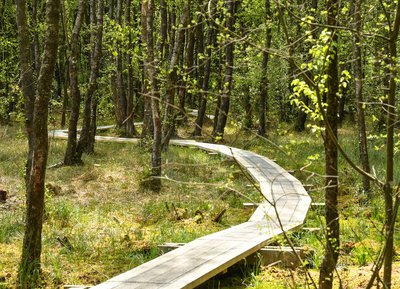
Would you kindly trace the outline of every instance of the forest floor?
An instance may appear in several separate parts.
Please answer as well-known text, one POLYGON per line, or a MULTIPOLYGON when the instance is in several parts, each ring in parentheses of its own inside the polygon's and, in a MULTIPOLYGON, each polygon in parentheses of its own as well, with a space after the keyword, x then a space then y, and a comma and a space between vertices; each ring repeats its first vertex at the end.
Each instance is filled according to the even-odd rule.
MULTIPOLYGON (((46 207, 43 235, 43 288, 59 288, 66 284, 95 284, 156 257, 158 253, 157 244, 168 242, 187 242, 199 237, 247 220, 253 210, 242 207, 244 202, 259 202, 261 197, 235 163, 224 157, 189 148, 172 147, 163 157, 163 186, 161 192, 155 193, 148 190, 142 181, 147 177, 150 161, 149 143, 145 141, 136 144, 98 143, 94 156, 85 156, 83 166, 49 168, 47 174, 46 207), (223 209, 228 209, 220 222, 212 221, 223 209)), ((340 160, 341 174, 340 201, 342 244, 338 270, 342 279, 343 288, 363 288, 370 275, 370 267, 379 252, 382 241, 383 202, 376 187, 369 196, 359 191, 359 177, 340 160)), ((8 191, 8 200, 0 205, 0 288, 14 288, 23 233, 24 191, 23 173, 26 154, 26 142, 23 127, 16 125, 12 127, 0 127, 0 189, 8 191)), ((305 184, 312 184, 310 194, 315 202, 323 202, 323 150, 320 138, 309 133, 298 134, 280 127, 266 139, 256 138, 252 132, 242 133, 236 126, 227 129, 225 141, 229 145, 254 151, 276 160, 282 167, 295 171, 294 175, 305 184)), ((217 277, 202 286, 205 288, 307 288, 301 273, 276 267, 242 268, 238 275, 217 277)), ((291 241, 297 246, 309 246, 315 250, 314 256, 308 260, 311 275, 316 277, 323 252, 323 231, 313 232, 301 230, 290 234, 291 241)), ((65 148, 65 140, 50 140, 49 166, 61 162, 65 148)), ((341 136, 350 155, 355 156, 357 152, 357 140, 352 129, 341 129, 341 136)), ((379 139, 372 141, 371 146, 379 148, 370 155, 377 175, 383 175, 381 144, 379 139)), ((305 227, 322 228, 323 218, 321 209, 309 212, 305 227)), ((394 266, 394 288, 400 288, 400 260, 398 254, 394 266)), ((400 252, 400 235, 397 229, 395 237, 396 252, 400 252)), ((286 241, 279 238, 273 241, 275 245, 286 245, 286 241)), ((183 130, 178 133, 184 137, 189 135, 188 131, 183 130)))

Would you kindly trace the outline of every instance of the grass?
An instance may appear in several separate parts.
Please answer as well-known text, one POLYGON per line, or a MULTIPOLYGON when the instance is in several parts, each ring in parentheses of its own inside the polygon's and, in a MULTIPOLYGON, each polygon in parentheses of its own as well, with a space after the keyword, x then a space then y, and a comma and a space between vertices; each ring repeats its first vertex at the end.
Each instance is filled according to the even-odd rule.
MULTIPOLYGON (((249 184, 236 165, 225 158, 191 148, 173 147, 163 157, 164 178, 162 191, 157 195, 141 187, 141 180, 147 175, 150 157, 149 151, 139 145, 125 144, 98 143, 95 154, 84 158, 85 166, 49 169, 47 173, 46 209, 43 242, 43 288, 57 288, 63 284, 95 284, 153 258, 157 255, 156 245, 165 242, 187 242, 198 237, 247 220, 251 212, 243 209, 242 203, 251 200, 258 203, 261 197, 249 184), (228 208, 221 223, 216 223, 211 220, 224 208, 228 208)), ((382 230, 384 207, 380 190, 376 186, 368 196, 360 190, 360 177, 340 159, 340 184, 341 244, 339 265, 341 276, 356 280, 348 271, 364 276, 360 283, 369 276, 365 268, 377 257, 383 241, 382 230)), ((23 172, 26 150, 26 142, 21 128, 17 126, 0 130, 0 187, 9 192, 9 201, 0 208, 0 288, 12 288, 19 257, 23 231, 24 195, 23 172)), ((251 150, 276 160, 283 168, 295 170, 295 174, 303 183, 314 185, 310 194, 314 202, 324 202, 324 154, 321 139, 308 133, 295 133, 283 127, 268 136, 268 141, 256 137, 250 132, 238 132, 237 127, 229 128, 225 143, 238 147, 251 150)), ((262 269, 258 277, 253 271, 242 276, 220 281, 216 279, 208 282, 206 288, 306 288, 300 273, 274 268, 262 269)), ((307 246, 315 249, 315 254, 308 262, 312 266, 311 272, 315 278, 323 255, 323 211, 310 211, 305 226, 321 228, 320 232, 299 231, 288 235, 296 246, 307 246)), ((356 133, 346 127, 340 130, 340 138, 346 150, 354 160, 357 154, 356 133)), ((51 140, 49 160, 50 165, 62 161, 66 141, 51 140)), ((370 159, 376 173, 380 178, 384 177, 383 150, 371 150, 370 159)), ((396 231, 395 242, 397 253, 400 245, 400 234, 396 231)), ((371 140, 370 147, 378 147, 380 140, 371 140)), ((396 171, 400 171, 400 163, 396 155, 396 171)), ((279 238, 276 242, 287 246, 285 239, 279 238)))
MULTIPOLYGON (((239 170, 234 164, 219 156, 210 155, 205 152, 189 148, 172 147, 164 157, 163 174, 169 178, 164 180, 162 190, 158 195, 146 190, 139 185, 148 170, 150 154, 137 145, 125 144, 98 143, 95 155, 85 157, 83 166, 63 167, 48 169, 47 176, 46 203, 43 232, 43 288, 58 288, 63 284, 95 284, 147 261, 158 255, 156 245, 163 242, 188 242, 200 236, 211 233, 247 220, 251 212, 243 209, 242 203, 249 201, 237 192, 258 201, 260 197, 249 188, 247 179, 239 174, 230 175, 230 169, 239 170), (211 220, 224 208, 229 208, 219 224, 211 220)), ((8 191, 9 201, 0 208, 0 288, 13 288, 18 264, 23 233, 24 195, 23 169, 25 160, 26 144, 21 128, 16 126, 0 132, 0 160, 0 187, 8 191)), ((51 140, 50 144, 49 165, 62 161, 66 141, 51 140)))

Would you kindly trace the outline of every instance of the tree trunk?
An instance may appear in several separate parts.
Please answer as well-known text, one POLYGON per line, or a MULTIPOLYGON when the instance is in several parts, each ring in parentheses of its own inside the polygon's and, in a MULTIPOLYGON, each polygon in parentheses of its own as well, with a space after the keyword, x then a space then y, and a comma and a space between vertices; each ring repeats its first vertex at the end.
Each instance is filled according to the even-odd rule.
POLYGON ((170 62, 168 66, 167 90, 166 97, 166 105, 162 129, 162 146, 163 150, 167 149, 170 139, 175 132, 175 122, 174 103, 175 97, 178 78, 178 68, 180 52, 185 40, 185 33, 186 27, 188 23, 190 12, 190 0, 186 0, 179 25, 179 30, 173 46, 171 58, 170 62))
POLYGON ((267 67, 268 69, 269 55, 270 55, 268 51, 271 47, 272 35, 272 30, 270 26, 270 22, 272 18, 272 14, 270 4, 270 0, 265 0, 265 8, 266 12, 265 17, 266 28, 265 41, 265 47, 263 52, 262 71, 260 85, 260 91, 258 117, 259 121, 258 130, 258 135, 264 136, 266 132, 267 127, 266 118, 268 98, 268 85, 269 87, 267 67))
MULTIPOLYGON (((123 75, 123 62, 122 43, 119 41, 117 41, 116 46, 116 50, 117 54, 116 59, 116 89, 118 96, 119 105, 118 108, 120 109, 119 116, 120 114, 120 119, 118 124, 119 128, 123 130, 123 134, 126 135, 127 108, 127 99, 123 75)), ((117 0, 116 15, 116 24, 122 28, 122 20, 123 0, 117 0)))
POLYGON ((157 46, 157 50, 160 54, 160 59, 164 59, 167 57, 166 50, 166 43, 168 35, 167 36, 168 26, 168 20, 167 5, 166 0, 160 0, 160 18, 161 22, 160 27, 160 34, 161 38, 157 46))
POLYGON ((161 120, 159 108, 159 97, 160 99, 158 84, 156 67, 154 64, 155 57, 154 56, 153 24, 154 20, 154 0, 149 0, 147 1, 143 1, 142 8, 142 14, 146 20, 146 27, 145 34, 146 46, 144 50, 145 52, 147 48, 147 55, 144 53, 146 75, 148 76, 150 85, 151 104, 153 124, 154 128, 153 141, 151 160, 151 176, 152 178, 150 187, 155 191, 159 191, 161 187, 161 143, 162 137, 161 124, 161 120))
MULTIPOLYGON (((127 77, 127 104, 126 127, 126 134, 129 138, 137 134, 134 124, 134 117, 133 119, 134 111, 134 82, 132 62, 132 57, 130 51, 133 51, 133 47, 132 36, 131 32, 129 32, 128 39, 128 44, 129 50, 125 57, 127 61, 128 70, 127 77)), ((126 0, 125 20, 125 24, 127 27, 131 27, 131 0, 126 0)))
POLYGON ((67 31, 65 5, 63 1, 61 4, 61 22, 63 34, 63 43, 61 52, 60 63, 62 58, 62 64, 61 66, 63 70, 62 74, 63 76, 63 84, 62 82, 63 90, 62 114, 61 119, 61 127, 65 127, 66 121, 66 115, 68 104, 68 94, 69 72, 68 74, 69 69, 67 51, 68 36, 67 31))
MULTIPOLYGON (((221 47, 217 47, 219 48, 219 54, 217 59, 218 75, 218 92, 221 92, 223 88, 223 79, 222 74, 223 74, 222 70, 223 54, 221 47)), ((217 96, 215 110, 214 115, 213 128, 212 135, 216 134, 215 133, 218 122, 221 109, 221 93, 217 93, 217 96)))
MULTIPOLYGON (((147 60, 144 53, 143 58, 143 62, 142 83, 143 83, 141 92, 143 101, 143 123, 141 137, 143 138, 148 136, 152 136, 154 131, 153 124, 151 105, 151 98, 149 92, 150 83, 148 83, 149 79, 146 63, 147 60)), ((147 38, 147 5, 144 0, 142 2, 141 25, 141 36, 142 50, 146 52, 147 38), (146 14, 143 14, 145 10, 146 14)))
POLYGON ((87 153, 93 153, 94 151, 95 138, 96 134, 97 126, 97 102, 98 102, 96 97, 93 97, 92 100, 91 105, 91 109, 89 135, 87 145, 87 150, 86 148, 87 153))
MULTIPOLYGON (((303 111, 300 109, 297 114, 296 120, 294 128, 295 131, 300 132, 304 131, 306 127, 305 125, 307 118, 307 114, 303 111)), ((309 105, 309 99, 306 95, 305 97, 302 93, 301 97, 301 101, 307 106, 309 105)))
POLYGON ((31 59, 30 42, 30 34, 27 20, 25 0, 16 0, 16 18, 18 30, 20 69, 21 72, 20 77, 21 78, 20 82, 22 93, 24 97, 25 123, 25 127, 28 138, 28 154, 25 173, 26 185, 28 185, 28 180, 32 163, 33 151, 33 117, 36 87, 35 88, 36 80, 34 77, 31 59))
POLYGON ((169 15, 168 32, 169 40, 166 46, 166 53, 165 55, 169 57, 167 59, 169 63, 172 57, 173 47, 173 46, 175 42, 176 28, 176 9, 176 4, 175 2, 171 3, 170 1, 169 11, 169 15))
MULTIPOLYGON (((182 80, 182 87, 180 87, 181 91, 179 99, 179 109, 181 117, 185 123, 187 118, 186 115, 185 106, 186 102, 190 103, 192 98, 192 94, 191 90, 188 86, 193 78, 195 68, 194 67, 194 54, 196 27, 190 27, 187 31, 187 45, 186 50, 185 67, 186 65, 185 74, 185 79, 182 80)), ((197 22, 199 27, 199 29, 203 30, 203 25, 199 23, 201 23, 202 18, 200 16, 197 22)))
MULTIPOLYGON (((55 66, 57 58, 58 42, 58 34, 60 10, 60 0, 48 0, 46 6, 46 21, 47 25, 44 42, 44 56, 38 79, 36 98, 33 110, 32 132, 27 135, 32 137, 33 149, 32 163, 28 170, 26 193, 26 219, 21 261, 19 268, 18 284, 22 288, 34 288, 40 271, 40 260, 42 244, 41 239, 44 209, 44 191, 45 177, 48 149, 48 129, 47 125, 48 117, 48 106, 52 88, 52 83, 49 79, 53 79, 55 66)), ((30 63, 29 59, 25 64, 25 58, 28 54, 29 38, 23 39, 22 37, 27 36, 28 28, 26 17, 26 4, 24 0, 16 0, 17 8, 17 19, 19 35, 21 68, 30 63)), ((31 100, 33 87, 30 82, 28 90, 22 89, 26 99, 31 100)), ((29 117, 32 111, 27 110, 29 117)), ((28 71, 23 70, 25 75, 28 71)), ((23 86, 28 83, 22 82, 23 86)))
POLYGON ((394 23, 391 26, 389 37, 389 71, 390 71, 388 92, 387 97, 387 105, 386 109, 387 113, 387 128, 386 155, 386 181, 384 189, 385 209, 385 223, 386 251, 384 263, 383 282, 386 288, 391 288, 392 270, 394 244, 393 236, 394 232, 391 225, 396 217, 393 212, 394 211, 393 198, 394 163, 394 127, 396 123, 396 80, 398 76, 397 53, 397 42, 399 34, 400 24, 400 1, 397 1, 395 17, 394 23))
MULTIPOLYGON (((216 39, 216 28, 214 24, 217 6, 217 0, 211 0, 210 3, 210 14, 207 19, 208 29, 207 40, 206 45, 205 60, 203 72, 204 73, 203 80, 201 85, 199 107, 198 114, 196 118, 195 128, 193 134, 195 136, 201 136, 206 112, 209 83, 211 73, 212 53, 212 47, 214 46, 216 39)), ((198 66, 201 66, 200 62, 198 66)))
MULTIPOLYGON (((223 137, 229 111, 230 101, 230 96, 232 88, 233 80, 234 51, 234 43, 232 39, 228 39, 228 43, 226 44, 225 55, 226 59, 225 66, 225 73, 221 98, 221 102, 219 115, 217 125, 215 131, 213 135, 214 140, 216 140, 223 137)), ((226 7, 227 11, 226 22, 226 28, 229 32, 234 31, 235 19, 235 0, 226 0, 226 7)))
POLYGON ((331 40, 329 56, 330 61, 327 67, 327 73, 328 77, 326 85, 327 89, 326 95, 326 100, 327 106, 326 111, 327 123, 331 128, 333 135, 326 133, 324 141, 325 153, 325 167, 326 181, 325 196, 326 210, 325 214, 326 224, 326 233, 325 231, 326 243, 325 254, 320 268, 319 289, 331 289, 333 282, 333 275, 338 259, 340 246, 339 217, 337 205, 338 201, 338 151, 335 142, 337 137, 338 105, 338 96, 337 96, 339 84, 338 75, 338 62, 337 47, 338 39, 336 31, 334 27, 337 25, 337 15, 339 7, 337 0, 328 0, 326 4, 329 29, 331 33, 331 40))
POLYGON ((86 0, 80 0, 79 2, 78 11, 75 22, 73 31, 71 37, 71 52, 69 66, 70 82, 71 102, 72 100, 68 131, 68 137, 67 146, 64 158, 64 165, 72 165, 77 164, 80 160, 76 159, 77 139, 77 122, 78 124, 80 105, 81 99, 78 80, 78 67, 79 45, 79 38, 85 12, 86 0))
MULTIPOLYGON (((358 132, 359 140, 359 155, 361 164, 364 171, 370 173, 370 167, 369 163, 368 150, 366 128, 364 109, 363 88, 362 62, 361 45, 361 39, 360 35, 362 26, 361 17, 361 4, 362 0, 353 0, 354 12, 354 23, 353 46, 354 70, 355 88, 355 92, 357 115, 358 132)), ((370 190, 370 181, 368 177, 363 175, 362 177, 363 191, 369 194, 370 190)))
POLYGON ((93 106, 93 102, 96 102, 95 98, 95 94, 97 87, 97 80, 102 52, 103 23, 104 0, 91 0, 91 24, 93 28, 96 27, 92 32, 91 41, 94 41, 93 45, 94 49, 91 58, 91 64, 89 81, 87 90, 85 95, 83 119, 82 129, 80 135, 80 137, 77 149, 77 155, 76 157, 80 162, 83 152, 90 153, 94 153, 92 143, 89 139, 91 138, 91 132, 93 128, 91 123, 93 116, 97 114, 91 110, 97 106, 93 106), (96 2, 98 2, 97 13, 96 12, 96 2))
POLYGON ((39 31, 37 15, 38 13, 38 0, 33 0, 32 3, 32 18, 33 38, 33 50, 34 68, 37 76, 40 70, 40 54, 39 31))

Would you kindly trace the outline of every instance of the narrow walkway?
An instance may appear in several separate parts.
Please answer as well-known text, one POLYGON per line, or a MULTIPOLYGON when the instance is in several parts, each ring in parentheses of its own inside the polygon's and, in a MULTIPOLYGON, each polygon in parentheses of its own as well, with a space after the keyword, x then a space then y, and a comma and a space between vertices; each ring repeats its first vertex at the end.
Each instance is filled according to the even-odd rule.
MULTIPOLYGON (((257 209, 248 221, 239 225, 197 239, 187 244, 150 261, 92 288, 99 289, 168 288, 172 289, 185 288, 194 288, 246 257, 257 251, 265 245, 267 241, 285 231, 294 229, 302 225, 305 219, 311 200, 301 183, 289 173, 269 159, 252 152, 222 145, 198 142, 190 140, 171 140, 173 145, 194 147, 215 152, 234 158, 252 177, 259 185, 265 200, 257 209)), ((95 137, 100 141, 135 142, 133 139, 102 137, 95 137)), ((52 135, 59 138, 65 138, 65 131, 53 131, 52 135)))

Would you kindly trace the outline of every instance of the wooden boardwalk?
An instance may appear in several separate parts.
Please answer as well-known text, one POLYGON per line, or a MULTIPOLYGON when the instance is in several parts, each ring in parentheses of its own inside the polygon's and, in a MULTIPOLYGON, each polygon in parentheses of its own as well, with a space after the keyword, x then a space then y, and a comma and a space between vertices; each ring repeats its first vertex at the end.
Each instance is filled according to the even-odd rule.
MULTIPOLYGON (((246 257, 257 251, 265 245, 267 241, 285 231, 292 230, 303 224, 308 210, 311 203, 311 199, 299 181, 282 168, 267 158, 251 152, 223 145, 204 143, 188 140, 171 140, 172 145, 193 147, 215 152, 234 158, 239 165, 259 184, 261 192, 265 200, 256 210, 248 221, 239 225, 197 239, 187 244, 115 277, 91 288, 99 289, 168 288, 172 289, 185 288, 193 288, 226 269, 246 257)), ((131 139, 104 137, 95 137, 101 141, 135 142, 131 139)), ((65 137, 65 132, 55 131, 53 135, 61 138, 65 137)))

